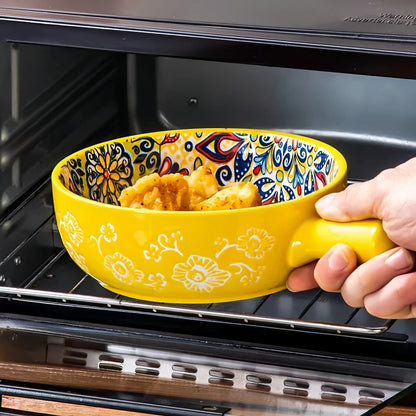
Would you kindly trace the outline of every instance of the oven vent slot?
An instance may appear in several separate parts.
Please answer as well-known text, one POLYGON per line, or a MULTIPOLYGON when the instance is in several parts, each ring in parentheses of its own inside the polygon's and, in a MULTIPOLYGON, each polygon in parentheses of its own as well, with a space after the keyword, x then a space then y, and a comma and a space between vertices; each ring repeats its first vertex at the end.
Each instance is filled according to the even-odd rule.
POLYGON ((177 379, 184 380, 201 385, 214 385, 226 388, 245 390, 253 392, 268 393, 280 396, 289 396, 300 399, 314 400, 367 407, 376 405, 402 390, 403 385, 392 387, 395 383, 363 378, 354 378, 326 372, 296 370, 277 366, 265 365, 259 366, 251 363, 186 354, 146 349, 142 348, 124 352, 117 348, 112 352, 97 351, 92 349, 75 348, 52 343, 48 345, 47 364, 77 366, 102 371, 110 371, 138 376, 142 375, 173 380, 177 379), (345 384, 342 377, 346 377, 345 384))
POLYGON ((208 382, 211 384, 232 387, 234 386, 234 380, 235 375, 233 371, 227 369, 215 368, 214 368, 209 370, 209 375, 208 382))
POLYGON ((135 366, 134 373, 137 374, 156 376, 160 376, 159 375, 160 362, 158 360, 150 359, 146 357, 141 357, 135 361, 135 366))
POLYGON ((302 380, 289 379, 285 379, 283 383, 284 387, 283 388, 283 394, 292 396, 303 397, 308 397, 309 393, 310 383, 306 381, 302 380))
POLYGON ((87 364, 87 359, 88 355, 87 353, 83 351, 76 350, 70 349, 72 350, 64 350, 62 354, 62 363, 64 364, 82 367, 85 367, 87 364))
POLYGON ((249 373, 246 377, 246 382, 245 386, 247 390, 252 390, 266 392, 270 392, 271 390, 272 377, 268 375, 250 374, 249 373))
POLYGON ((103 354, 99 356, 99 361, 98 368, 101 370, 120 372, 122 372, 123 368, 123 364, 124 360, 123 357, 107 354, 103 354))
POLYGON ((321 387, 321 399, 324 400, 338 402, 345 402, 347 399, 346 395, 348 391, 346 387, 342 385, 336 384, 323 384, 321 387))
POLYGON ((197 375, 197 371, 198 371, 196 366, 182 363, 175 363, 172 367, 172 378, 187 380, 192 381, 196 381, 197 375))
POLYGON ((376 389, 360 389, 359 392, 359 403, 363 405, 374 406, 380 403, 386 399, 385 397, 385 393, 383 391, 376 389))

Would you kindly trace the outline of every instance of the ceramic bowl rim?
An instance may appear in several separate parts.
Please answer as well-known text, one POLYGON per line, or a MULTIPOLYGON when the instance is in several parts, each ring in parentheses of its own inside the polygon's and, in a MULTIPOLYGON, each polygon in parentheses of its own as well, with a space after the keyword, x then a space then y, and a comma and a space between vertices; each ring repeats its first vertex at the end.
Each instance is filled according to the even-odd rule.
POLYGON ((318 199, 323 194, 328 193, 328 189, 334 188, 346 178, 347 168, 347 163, 345 158, 341 152, 334 147, 326 143, 316 139, 301 135, 283 132, 276 130, 245 128, 223 128, 207 127, 201 128, 173 129, 140 133, 111 139, 82 148, 61 159, 55 166, 51 174, 52 188, 63 193, 68 197, 82 204, 91 205, 95 207, 101 207, 118 212, 133 212, 148 215, 157 216, 164 215, 181 217, 191 215, 212 216, 225 215, 232 215, 234 213, 251 212, 253 215, 261 210, 263 212, 270 209, 274 210, 278 207, 289 206, 300 201, 306 201, 310 199, 318 199), (131 208, 108 204, 85 197, 74 193, 64 186, 59 177, 62 168, 69 160, 74 159, 77 155, 110 143, 119 143, 134 138, 158 135, 202 131, 208 131, 213 132, 218 132, 259 133, 279 135, 316 145, 328 151, 337 164, 338 170, 332 181, 323 187, 306 195, 300 196, 294 199, 255 207, 243 208, 228 210, 204 211, 160 211, 156 210, 131 208))

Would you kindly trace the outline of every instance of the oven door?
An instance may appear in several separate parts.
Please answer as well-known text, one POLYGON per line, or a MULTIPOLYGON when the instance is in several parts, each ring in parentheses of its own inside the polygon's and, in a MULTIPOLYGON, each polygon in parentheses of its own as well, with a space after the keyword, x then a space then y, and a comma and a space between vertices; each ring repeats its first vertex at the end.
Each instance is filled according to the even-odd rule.
POLYGON ((355 357, 327 356, 309 351, 272 348, 256 343, 235 343, 229 339, 198 336, 192 337, 181 334, 101 324, 89 325, 76 321, 8 314, 1 314, 0 321, 2 328, 0 336, 1 346, 0 377, 1 414, 10 414, 14 411, 28 411, 32 414, 77 415, 87 411, 93 414, 124 415, 199 415, 259 416, 300 414, 343 415, 359 415, 384 408, 395 409, 394 401, 413 390, 415 385, 407 381, 397 381, 413 378, 409 370, 366 362, 355 357))

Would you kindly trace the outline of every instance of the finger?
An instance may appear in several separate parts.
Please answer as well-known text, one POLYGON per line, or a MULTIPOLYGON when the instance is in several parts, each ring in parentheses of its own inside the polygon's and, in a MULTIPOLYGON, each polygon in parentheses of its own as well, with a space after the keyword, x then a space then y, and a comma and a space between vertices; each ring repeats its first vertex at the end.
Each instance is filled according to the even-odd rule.
POLYGON ((357 263, 357 258, 355 252, 348 246, 344 244, 337 244, 330 249, 316 264, 314 275, 316 281, 321 288, 329 292, 339 292, 341 289, 345 281, 355 268, 357 263))
POLYGON ((398 276, 393 279, 379 290, 370 294, 364 298, 364 305, 368 312, 375 316, 386 319, 401 319, 416 318, 416 273, 414 272, 398 276))
POLYGON ((293 270, 289 276, 287 282, 287 289, 293 292, 295 292, 312 289, 318 286, 314 278, 314 269, 317 262, 313 262, 299 268, 293 270))
POLYGON ((369 260, 358 267, 351 274, 345 281, 341 289, 341 293, 346 303, 353 307, 360 307, 364 306, 364 298, 368 295, 379 290, 386 285, 397 276, 410 271, 414 267, 415 261, 415 254, 401 247, 397 247, 369 260))
POLYGON ((318 200, 315 206, 318 213, 321 217, 330 220, 343 222, 371 218, 380 218, 380 210, 381 202, 384 196, 384 190, 378 185, 380 181, 371 180, 365 182, 357 183, 350 185, 344 190, 340 192, 327 195, 318 200))

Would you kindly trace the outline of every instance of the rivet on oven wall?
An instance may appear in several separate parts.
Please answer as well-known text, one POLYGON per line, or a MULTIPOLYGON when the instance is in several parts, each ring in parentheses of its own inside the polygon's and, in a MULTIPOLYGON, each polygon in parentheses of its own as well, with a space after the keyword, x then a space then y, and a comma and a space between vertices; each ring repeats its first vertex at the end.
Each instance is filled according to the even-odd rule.
POLYGON ((21 263, 21 258, 20 256, 16 256, 14 259, 14 262, 16 266, 20 265, 21 263))
POLYGON ((188 101, 188 105, 191 106, 196 106, 198 103, 198 99, 195 97, 190 97, 188 101))

